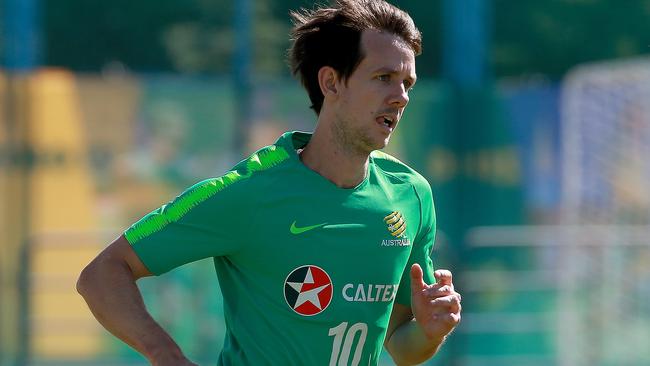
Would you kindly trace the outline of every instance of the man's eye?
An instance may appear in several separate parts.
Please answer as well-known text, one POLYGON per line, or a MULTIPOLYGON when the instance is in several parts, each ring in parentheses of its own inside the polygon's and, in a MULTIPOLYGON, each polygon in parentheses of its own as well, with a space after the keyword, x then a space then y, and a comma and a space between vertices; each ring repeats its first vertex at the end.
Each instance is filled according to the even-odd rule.
POLYGON ((378 80, 383 81, 390 81, 390 75, 380 75, 376 78, 378 78, 378 80))
POLYGON ((413 83, 407 80, 405 80, 403 84, 404 84, 405 89, 408 90, 412 88, 413 84, 413 83))

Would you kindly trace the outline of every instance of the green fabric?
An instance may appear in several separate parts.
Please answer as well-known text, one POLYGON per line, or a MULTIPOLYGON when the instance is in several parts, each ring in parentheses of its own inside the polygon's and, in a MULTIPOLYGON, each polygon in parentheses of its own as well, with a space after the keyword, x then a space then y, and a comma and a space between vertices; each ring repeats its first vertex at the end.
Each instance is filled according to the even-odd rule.
POLYGON ((341 189, 302 164, 295 150, 304 146, 312 135, 289 131, 273 145, 265 148, 238 164, 221 178, 207 180, 192 187, 173 201, 146 216, 126 231, 125 235, 144 264, 155 274, 161 274, 181 265, 212 256, 224 299, 224 316, 228 327, 219 365, 304 365, 347 364, 374 365, 378 362, 393 302, 410 305, 410 264, 417 262, 423 266, 427 283, 434 283, 432 262, 430 257, 435 231, 435 218, 430 187, 424 178, 407 166, 387 154, 376 152, 371 155, 367 179, 354 189, 341 189))

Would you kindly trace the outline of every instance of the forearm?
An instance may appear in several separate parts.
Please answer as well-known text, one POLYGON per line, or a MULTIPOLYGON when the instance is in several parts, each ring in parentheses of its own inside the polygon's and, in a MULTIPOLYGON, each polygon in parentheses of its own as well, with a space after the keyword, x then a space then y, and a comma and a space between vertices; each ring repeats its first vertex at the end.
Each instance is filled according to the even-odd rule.
POLYGON ((146 309, 140 292, 126 263, 108 258, 98 259, 86 268, 82 273, 77 284, 77 289, 84 298, 93 314, 102 325, 114 335, 144 355, 153 365, 166 363, 175 364, 173 360, 181 360, 185 359, 179 347, 168 334, 151 316, 146 309))
POLYGON ((399 366, 420 364, 431 358, 438 350, 443 343, 446 337, 444 335, 433 339, 428 338, 415 320, 404 323, 395 329, 386 344, 386 348, 397 365, 399 366))

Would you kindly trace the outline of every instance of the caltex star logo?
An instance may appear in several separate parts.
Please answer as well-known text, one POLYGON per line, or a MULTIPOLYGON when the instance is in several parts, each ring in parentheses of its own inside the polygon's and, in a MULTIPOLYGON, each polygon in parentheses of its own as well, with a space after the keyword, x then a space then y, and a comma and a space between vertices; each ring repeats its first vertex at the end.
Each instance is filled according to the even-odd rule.
POLYGON ((318 314, 325 310, 332 300, 333 288, 331 279, 327 273, 322 269, 313 265, 305 265, 295 269, 287 276, 284 286, 284 291, 285 299, 290 308, 297 313, 304 316, 310 316, 318 314))

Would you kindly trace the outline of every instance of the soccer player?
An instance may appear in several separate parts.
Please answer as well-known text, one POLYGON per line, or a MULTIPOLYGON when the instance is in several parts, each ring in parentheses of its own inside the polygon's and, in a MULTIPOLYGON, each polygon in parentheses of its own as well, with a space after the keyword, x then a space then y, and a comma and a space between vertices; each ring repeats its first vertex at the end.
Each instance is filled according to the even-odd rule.
POLYGON ((381 0, 338 0, 333 6, 293 13, 294 24, 290 66, 307 90, 318 119, 313 133, 289 132, 241 162, 222 176, 200 182, 131 226, 84 269, 76 285, 102 326, 143 354, 153 365, 193 365, 174 341, 146 311, 135 281, 144 276, 157 275, 202 258, 212 257, 223 294, 227 331, 218 365, 376 365, 383 345, 398 365, 418 364, 432 357, 460 320, 460 296, 454 289, 450 271, 434 270, 430 256, 435 234, 435 216, 430 186, 422 176, 396 159, 379 151, 386 146, 409 101, 409 92, 416 81, 415 58, 421 51, 421 36, 408 14, 381 0))

